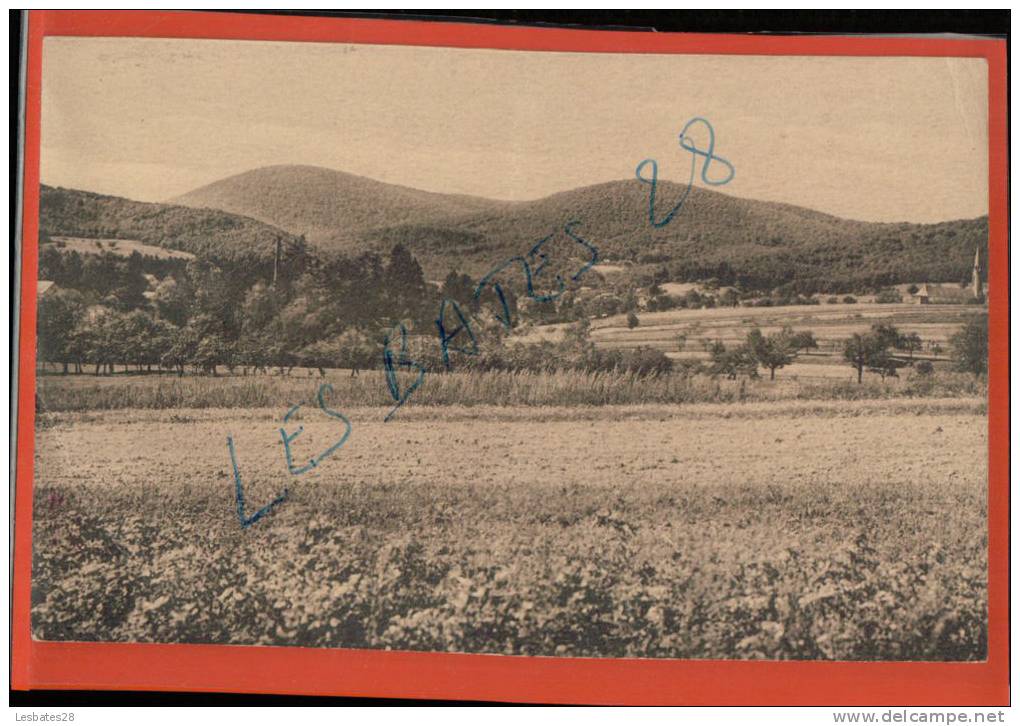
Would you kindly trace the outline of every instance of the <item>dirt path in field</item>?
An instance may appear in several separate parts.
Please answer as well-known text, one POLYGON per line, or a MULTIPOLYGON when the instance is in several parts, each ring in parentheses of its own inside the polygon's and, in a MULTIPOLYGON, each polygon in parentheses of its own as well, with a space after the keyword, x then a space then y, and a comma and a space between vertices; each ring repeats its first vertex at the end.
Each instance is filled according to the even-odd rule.
POLYGON ((315 488, 317 482, 413 486, 417 484, 491 486, 537 485, 628 486, 642 485, 709 486, 721 484, 782 483, 785 487, 810 486, 819 482, 902 483, 908 487, 931 481, 981 487, 986 479, 987 426, 983 401, 954 399, 850 402, 786 402, 779 404, 613 407, 578 409, 407 408, 385 424, 382 409, 354 409, 346 412, 352 423, 352 434, 340 449, 300 477, 288 474, 280 426, 290 434, 304 427, 291 444, 294 465, 299 467, 336 443, 344 426, 310 405, 283 425, 283 411, 125 411, 47 416, 36 432, 36 485, 110 485, 122 487, 216 486, 228 493, 233 481, 226 437, 234 439, 240 475, 258 496, 283 486, 315 488))

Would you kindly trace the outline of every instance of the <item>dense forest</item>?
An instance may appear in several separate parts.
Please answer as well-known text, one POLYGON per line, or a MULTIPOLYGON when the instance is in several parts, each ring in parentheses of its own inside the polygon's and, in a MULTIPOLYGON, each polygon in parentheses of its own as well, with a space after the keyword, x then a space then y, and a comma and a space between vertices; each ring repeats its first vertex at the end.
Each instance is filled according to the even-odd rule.
POLYGON ((180 206, 138 202, 118 197, 42 185, 40 196, 40 242, 45 243, 50 237, 62 235, 74 237, 130 239, 165 248, 192 253, 214 264, 221 264, 247 276, 264 278, 271 275, 277 241, 281 242, 283 266, 293 274, 299 274, 305 259, 307 246, 303 238, 249 218, 212 209, 194 209, 180 206))
POLYGON ((363 231, 407 224, 428 224, 470 213, 501 208, 509 203, 461 195, 438 194, 381 182, 367 178, 314 166, 282 165, 260 168, 218 181, 172 200, 174 204, 221 210, 253 218, 319 242, 336 237, 345 237, 353 243, 363 231))
MULTIPOLYGON (((431 367, 446 367, 451 350, 462 365, 541 367, 544 351, 511 351, 503 344, 506 331, 522 323, 577 322, 577 336, 557 357, 583 368, 620 367, 649 370, 669 365, 651 352, 615 353, 594 351, 582 325, 587 319, 637 310, 818 302, 813 293, 871 292, 895 282, 930 279, 952 280, 967 277, 975 246, 986 245, 987 219, 931 225, 877 225, 846 221, 794 207, 739 200, 710 192, 692 192, 686 210, 665 231, 643 225, 645 242, 634 246, 627 233, 642 199, 621 181, 520 204, 495 203, 483 211, 464 211, 486 205, 472 197, 447 199, 432 225, 403 224, 357 231, 364 243, 337 248, 244 216, 211 209, 146 203, 66 189, 42 187, 39 278, 57 283, 39 302, 40 359, 78 370, 91 365, 98 374, 122 363, 148 369, 244 370, 379 366, 386 336, 402 323, 431 367), (115 240, 134 240, 195 255, 194 259, 147 256, 115 240), (705 284, 680 298, 665 294, 662 283, 690 280, 705 284), (63 244, 61 237, 106 238, 82 253, 63 244), (592 262, 607 259, 622 263, 623 272, 604 279, 592 262), (448 229, 439 218, 456 207, 460 226, 448 229), (480 336, 488 340, 488 354, 475 344, 480 336)), ((403 189, 404 198, 423 205, 432 199, 403 189)))
POLYGON ((402 320, 413 330, 428 331, 439 302, 439 289, 426 284, 419 265, 404 248, 397 247, 385 258, 370 252, 355 258, 338 255, 304 256, 300 270, 284 269, 273 284, 271 269, 263 276, 246 269, 244 263, 220 260, 219 265, 201 257, 190 261, 157 260, 137 254, 121 256, 109 251, 84 255, 59 250, 55 245, 43 245, 39 266, 39 278, 56 282, 56 288, 43 296, 39 304, 40 351, 42 359, 80 368, 87 362, 96 366, 97 372, 116 364, 174 368, 182 373, 188 366, 211 372, 218 366, 264 369, 268 367, 363 365, 374 363, 386 326, 402 320))
MULTIPOLYGON (((401 325, 414 338, 414 360, 432 370, 446 370, 454 357, 457 367, 514 370, 541 370, 551 365, 589 370, 628 370, 641 373, 668 371, 671 361, 658 350, 599 351, 589 342, 587 320, 581 319, 552 356, 550 345, 505 346, 505 332, 527 317, 510 279, 500 298, 492 286, 477 294, 479 280, 452 270, 440 286, 426 281, 416 260, 399 244, 385 257, 370 252, 353 258, 337 254, 309 255, 300 274, 244 283, 230 264, 222 268, 202 259, 169 261, 110 252, 82 255, 45 244, 40 259, 40 276, 57 284, 39 299, 39 360, 60 365, 63 372, 81 372, 91 366, 97 376, 124 365, 147 371, 173 370, 182 375, 187 370, 216 374, 219 367, 243 373, 290 372, 296 365, 312 368, 380 368, 385 342, 401 325)), ((550 312, 581 309, 546 300, 550 312)), ((403 351, 394 348, 393 353, 403 360, 403 351)))
MULTIPOLYGON (((477 357, 460 365, 510 366, 501 354, 504 333, 525 318, 541 320, 541 312, 517 304, 528 291, 515 268, 479 290, 480 278, 450 269, 442 282, 427 282, 421 266, 404 245, 395 244, 383 255, 370 250, 353 256, 306 245, 303 240, 249 219, 218 212, 137 203, 99 195, 44 188, 39 278, 56 284, 39 299, 39 360, 58 364, 63 371, 93 369, 96 374, 112 371, 115 365, 129 365, 141 370, 196 370, 215 374, 220 367, 243 372, 289 371, 294 367, 380 367, 385 337, 400 323, 413 336, 418 359, 445 369, 443 331, 448 352, 463 349, 462 340, 484 338, 487 348, 476 346, 477 357), (117 239, 131 239, 194 253, 194 259, 145 256, 128 246, 111 244, 117 239), (108 243, 86 247, 86 254, 49 237, 101 235, 108 243), (277 239, 283 252, 278 266, 275 261, 277 239)), ((664 366, 662 355, 601 354, 585 343, 575 352, 578 366, 664 366)), ((547 301, 548 315, 584 311, 557 299, 547 301)), ((529 367, 543 366, 541 354, 516 357, 511 364, 529 367)), ((580 285, 574 281, 561 297, 568 302, 580 285)), ((541 297, 537 276, 532 296, 541 297)))
MULTIPOLYGON (((598 248, 602 259, 666 266, 670 280, 684 282, 716 277, 722 284, 767 291, 786 285, 794 293, 848 293, 897 283, 958 281, 969 276, 976 247, 986 260, 988 217, 932 224, 876 223, 847 220, 792 205, 742 199, 699 187, 692 188, 681 212, 669 224, 657 229, 648 224, 648 186, 633 178, 570 190, 533 201, 515 203, 423 192, 316 167, 281 166, 258 169, 220 181, 178 199, 194 207, 213 207, 248 216, 307 237, 310 243, 351 254, 370 249, 384 253, 399 242, 413 252, 430 279, 439 279, 453 266, 480 277, 494 265, 575 220, 579 233, 598 248)), ((657 192, 657 217, 683 196, 686 186, 661 180, 657 192)))

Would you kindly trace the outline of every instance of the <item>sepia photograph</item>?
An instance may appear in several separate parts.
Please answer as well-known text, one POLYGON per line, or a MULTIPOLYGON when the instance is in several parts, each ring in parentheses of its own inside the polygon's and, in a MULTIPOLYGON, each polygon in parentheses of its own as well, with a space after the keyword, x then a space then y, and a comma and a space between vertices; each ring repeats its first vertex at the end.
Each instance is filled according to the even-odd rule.
POLYGON ((42 46, 38 234, 37 331, 31 549, 31 636, 39 641, 242 645, 590 658, 852 661, 985 661, 988 657, 989 68, 983 57, 602 53, 320 42, 47 36, 42 46))

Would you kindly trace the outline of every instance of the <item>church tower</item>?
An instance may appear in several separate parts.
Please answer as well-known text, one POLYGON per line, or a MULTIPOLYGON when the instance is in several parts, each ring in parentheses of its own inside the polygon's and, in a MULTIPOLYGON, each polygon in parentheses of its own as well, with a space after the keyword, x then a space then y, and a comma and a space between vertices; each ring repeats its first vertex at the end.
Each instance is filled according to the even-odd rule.
MULTIPOLYGON (((276 240, 275 253, 273 269, 272 287, 275 288, 277 284, 279 269, 282 253, 282 240, 278 237, 276 240)), ((975 270, 977 269, 975 265, 975 270)))
POLYGON ((972 287, 973 297, 980 298, 983 296, 983 292, 980 274, 979 252, 979 248, 976 248, 972 276, 972 287))

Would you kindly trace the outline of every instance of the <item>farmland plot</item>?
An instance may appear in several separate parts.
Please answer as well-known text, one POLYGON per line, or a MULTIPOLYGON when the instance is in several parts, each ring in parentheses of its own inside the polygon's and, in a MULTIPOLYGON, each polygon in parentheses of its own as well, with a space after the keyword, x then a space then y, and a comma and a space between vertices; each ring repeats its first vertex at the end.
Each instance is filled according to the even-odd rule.
MULTIPOLYGON (((950 336, 971 316, 985 311, 984 306, 952 305, 867 304, 833 304, 812 306, 714 308, 710 309, 686 309, 639 314, 640 327, 629 329, 624 314, 592 321, 592 340, 602 347, 634 347, 638 345, 650 345, 665 350, 675 350, 677 334, 687 335, 688 345, 696 346, 702 340, 722 340, 725 344, 742 340, 750 329, 757 327, 767 334, 788 325, 797 330, 812 330, 819 341, 840 341, 855 333, 864 332, 877 322, 893 325, 905 333, 917 332, 924 340, 938 342, 945 349, 950 336)), ((520 336, 521 341, 559 340, 568 324, 555 324, 533 328, 526 336, 520 336)))
POLYGON ((99 254, 105 251, 121 256, 128 257, 135 251, 142 255, 159 259, 165 259, 190 260, 195 259, 195 255, 184 251, 169 249, 148 244, 136 240, 55 236, 51 238, 51 243, 59 248, 81 254, 99 254))
MULTIPOLYGON (((801 353, 798 362, 779 371, 779 378, 800 377, 810 379, 852 379, 842 355, 844 341, 856 333, 865 333, 875 324, 893 325, 903 334, 917 333, 923 343, 921 349, 910 354, 911 358, 947 362, 951 351, 950 339, 970 317, 986 311, 982 305, 926 305, 865 303, 790 306, 770 308, 741 307, 735 308, 687 309, 639 314, 639 327, 630 328, 624 314, 592 321, 591 340, 598 348, 609 349, 655 348, 675 359, 708 361, 708 346, 717 341, 729 347, 742 343, 753 328, 758 328, 767 336, 788 325, 796 332, 811 331, 819 347, 801 353)), ((522 342, 557 341, 562 339, 568 324, 537 326, 516 338, 522 342)))
MULTIPOLYGON (((544 655, 706 658, 980 660, 986 656, 986 419, 983 399, 795 401, 731 405, 562 407, 416 407, 383 424, 384 407, 350 409, 352 436, 336 454, 299 478, 287 472, 276 409, 191 409, 42 414, 37 421, 32 616, 34 637, 45 639, 299 645, 544 655), (226 436, 232 436, 249 512, 288 490, 287 498, 258 523, 240 527, 226 436)), ((292 446, 299 463, 337 440, 338 423, 306 409, 287 425, 305 429, 292 446)))

